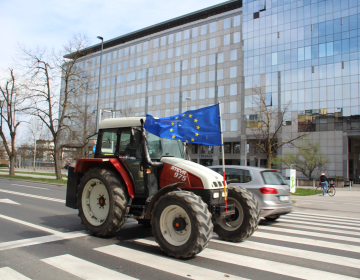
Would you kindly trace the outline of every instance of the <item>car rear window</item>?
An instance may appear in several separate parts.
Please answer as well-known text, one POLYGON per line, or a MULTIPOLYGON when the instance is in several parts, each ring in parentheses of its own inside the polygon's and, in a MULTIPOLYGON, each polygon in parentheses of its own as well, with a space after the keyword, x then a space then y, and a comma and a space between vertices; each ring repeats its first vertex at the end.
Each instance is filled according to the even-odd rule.
MULTIPOLYGON (((236 183, 246 183, 251 181, 252 179, 251 175, 249 171, 249 170, 238 169, 234 168, 226 168, 225 170, 225 174, 226 180, 238 179, 237 180, 239 181, 236 183)), ((215 171, 221 175, 222 175, 222 169, 220 168, 211 168, 215 171)))
POLYGON ((272 171, 268 170, 270 171, 265 171, 261 172, 261 173, 266 185, 287 185, 286 181, 285 180, 281 174, 282 173, 280 173, 276 171, 272 171))

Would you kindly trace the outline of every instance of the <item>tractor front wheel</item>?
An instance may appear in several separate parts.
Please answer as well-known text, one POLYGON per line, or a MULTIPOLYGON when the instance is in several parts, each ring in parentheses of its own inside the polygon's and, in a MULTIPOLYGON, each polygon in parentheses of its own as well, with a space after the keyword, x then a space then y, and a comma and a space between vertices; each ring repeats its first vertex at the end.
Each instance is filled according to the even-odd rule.
POLYGON ((250 192, 243 188, 239 187, 234 187, 230 186, 228 189, 228 204, 235 204, 235 214, 225 219, 221 219, 219 223, 214 225, 214 232, 222 239, 227 241, 238 242, 243 240, 247 238, 252 235, 257 228, 259 221, 259 216, 260 212, 259 210, 258 203, 250 192))
POLYGON ((211 215, 206 204, 202 201, 200 197, 191 192, 183 191, 173 191, 160 198, 156 203, 153 210, 151 223, 153 234, 157 243, 159 244, 161 249, 170 256, 177 258, 189 258, 201 252, 207 245, 212 235, 213 225, 211 219, 211 215))
POLYGON ((101 168, 92 168, 84 175, 78 188, 78 195, 77 199, 79 215, 87 231, 88 231, 93 235, 101 237, 110 237, 115 235, 117 231, 121 229, 125 222, 125 213, 128 199, 127 192, 117 174, 109 170, 101 168))

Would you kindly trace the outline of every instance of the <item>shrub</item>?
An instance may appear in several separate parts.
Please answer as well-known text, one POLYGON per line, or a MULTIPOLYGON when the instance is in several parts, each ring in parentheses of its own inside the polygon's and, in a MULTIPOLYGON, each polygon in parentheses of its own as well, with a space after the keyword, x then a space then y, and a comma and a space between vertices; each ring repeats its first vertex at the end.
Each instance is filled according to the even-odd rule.
POLYGON ((8 164, 0 164, 0 167, 9 167, 8 164))

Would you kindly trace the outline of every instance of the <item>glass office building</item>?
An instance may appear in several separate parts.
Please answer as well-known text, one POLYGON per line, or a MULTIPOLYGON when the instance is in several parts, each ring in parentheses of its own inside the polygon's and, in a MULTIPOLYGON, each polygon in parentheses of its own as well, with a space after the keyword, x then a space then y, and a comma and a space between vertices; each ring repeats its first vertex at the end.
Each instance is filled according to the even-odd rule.
MULTIPOLYGON (((360 55, 358 1, 350 0, 335 1, 303 0, 299 1, 285 0, 245 0, 241 1, 229 1, 109 40, 105 40, 100 70, 100 44, 90 47, 87 55, 79 61, 78 66, 87 77, 90 90, 82 100, 90 112, 96 110, 100 74, 100 108, 113 111, 118 116, 142 116, 148 113, 158 117, 169 116, 221 102, 225 147, 225 164, 248 164, 254 166, 265 166, 266 157, 248 144, 252 125, 257 120, 256 109, 251 102, 255 89, 261 87, 270 106, 289 106, 282 134, 309 132, 308 137, 321 143, 322 151, 332 162, 328 169, 328 174, 354 178, 358 178, 360 143, 359 118, 359 59, 360 55)), ((221 155, 216 147, 189 145, 192 160, 205 165, 221 163, 221 155)), ((291 148, 283 148, 280 154, 291 148)))

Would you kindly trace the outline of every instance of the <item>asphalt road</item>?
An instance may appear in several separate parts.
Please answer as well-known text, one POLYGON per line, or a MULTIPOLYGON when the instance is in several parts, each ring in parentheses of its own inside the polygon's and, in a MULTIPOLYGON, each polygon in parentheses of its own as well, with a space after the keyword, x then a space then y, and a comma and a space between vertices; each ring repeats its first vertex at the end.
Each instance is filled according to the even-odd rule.
POLYGON ((105 239, 89 236, 84 230, 76 211, 65 207, 66 187, 5 179, 0 179, 0 279, 162 279, 337 279, 360 279, 360 221, 359 192, 354 192, 350 195, 341 195, 339 190, 336 196, 331 198, 327 196, 292 197, 297 202, 293 213, 282 217, 275 222, 262 221, 253 236, 241 243, 230 243, 219 240, 215 234, 208 247, 196 257, 188 260, 177 260, 166 256, 155 243, 150 230, 139 225, 133 220, 128 220, 116 238, 105 239))

